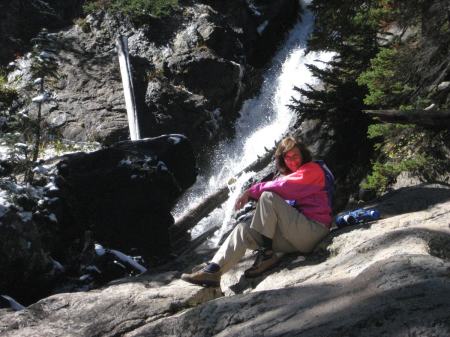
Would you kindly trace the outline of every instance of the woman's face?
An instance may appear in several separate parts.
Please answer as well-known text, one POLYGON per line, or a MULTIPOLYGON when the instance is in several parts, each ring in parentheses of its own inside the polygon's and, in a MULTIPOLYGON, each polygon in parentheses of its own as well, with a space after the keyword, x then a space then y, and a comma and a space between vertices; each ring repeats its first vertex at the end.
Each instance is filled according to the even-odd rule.
POLYGON ((293 172, 297 171, 300 167, 302 163, 302 158, 301 153, 298 147, 294 147, 289 151, 284 154, 284 161, 288 169, 292 172, 293 172))

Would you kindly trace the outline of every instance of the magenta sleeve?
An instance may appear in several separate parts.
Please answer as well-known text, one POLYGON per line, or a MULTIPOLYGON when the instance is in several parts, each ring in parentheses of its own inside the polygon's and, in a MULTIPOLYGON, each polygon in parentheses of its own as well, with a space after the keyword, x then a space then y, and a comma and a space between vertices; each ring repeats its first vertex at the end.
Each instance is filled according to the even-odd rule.
POLYGON ((280 192, 284 185, 285 185, 286 181, 279 179, 279 180, 264 182, 258 183, 253 185, 249 190, 250 196, 254 199, 259 199, 259 198, 264 191, 271 191, 280 194, 279 192, 280 192))

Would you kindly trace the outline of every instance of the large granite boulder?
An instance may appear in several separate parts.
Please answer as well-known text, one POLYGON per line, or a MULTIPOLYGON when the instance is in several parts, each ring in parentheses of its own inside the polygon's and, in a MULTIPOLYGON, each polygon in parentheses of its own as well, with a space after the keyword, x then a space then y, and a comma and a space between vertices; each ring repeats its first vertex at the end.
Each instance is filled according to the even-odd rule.
POLYGON ((184 136, 175 134, 136 141, 125 141, 104 149, 90 153, 79 153, 64 156, 58 164, 58 174, 55 178, 56 191, 49 191, 51 197, 60 197, 62 205, 61 213, 57 214, 61 227, 66 229, 60 233, 63 237, 62 246, 57 250, 65 253, 68 243, 83 239, 85 231, 92 231, 94 241, 129 252, 135 249, 147 258, 167 256, 170 252, 168 228, 174 221, 170 211, 174 203, 181 193, 196 181, 196 165, 190 142, 184 136))
POLYGON ((375 222, 334 231, 310 256, 286 256, 277 268, 250 282, 242 278, 242 271, 252 263, 248 258, 222 278, 222 288, 228 296, 210 301, 221 293, 178 281, 180 271, 144 275, 137 279, 125 279, 102 289, 83 293, 54 295, 18 312, 7 310, 0 311, 0 332, 5 336, 34 336, 37 330, 48 336, 167 336, 298 336, 447 336, 450 332, 449 272, 450 268, 450 231, 448 223, 450 212, 450 188, 444 185, 424 185, 401 189, 389 194, 376 205, 384 217, 375 222))
POLYGON ((35 174, 36 186, 24 186, 4 180, 0 180, 0 234, 3 238, 0 242, 0 286, 2 293, 14 297, 21 303, 29 304, 55 291, 66 291, 92 288, 119 276, 128 275, 128 270, 112 270, 105 264, 109 262, 98 259, 94 249, 94 242, 133 256, 142 256, 146 266, 155 265, 170 254, 168 228, 174 222, 170 211, 174 203, 183 191, 193 184, 196 178, 196 165, 190 142, 182 135, 173 134, 133 142, 127 141, 90 153, 77 153, 66 155, 39 166, 35 174), (101 276, 92 283, 82 283, 78 278, 95 265, 101 276), (45 174, 41 172, 45 167, 51 170, 45 174))

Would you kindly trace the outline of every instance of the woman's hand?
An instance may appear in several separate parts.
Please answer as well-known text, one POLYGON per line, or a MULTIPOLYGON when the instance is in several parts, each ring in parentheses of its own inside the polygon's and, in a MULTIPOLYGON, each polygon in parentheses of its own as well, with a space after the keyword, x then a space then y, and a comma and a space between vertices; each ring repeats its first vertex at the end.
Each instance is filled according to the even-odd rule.
POLYGON ((249 198, 250 195, 249 190, 246 190, 237 200, 235 204, 235 210, 241 209, 244 205, 248 202, 249 198))

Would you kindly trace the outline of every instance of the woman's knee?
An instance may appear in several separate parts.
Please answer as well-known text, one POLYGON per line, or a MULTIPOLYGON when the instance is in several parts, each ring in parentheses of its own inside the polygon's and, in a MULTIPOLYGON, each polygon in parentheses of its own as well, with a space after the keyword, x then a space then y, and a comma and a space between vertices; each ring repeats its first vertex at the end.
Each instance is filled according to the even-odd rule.
POLYGON ((250 223, 246 222, 240 222, 236 225, 235 230, 236 231, 242 236, 246 235, 248 232, 250 228, 250 223))
POLYGON ((274 196, 275 193, 270 191, 263 191, 261 195, 259 200, 272 200, 274 196))

